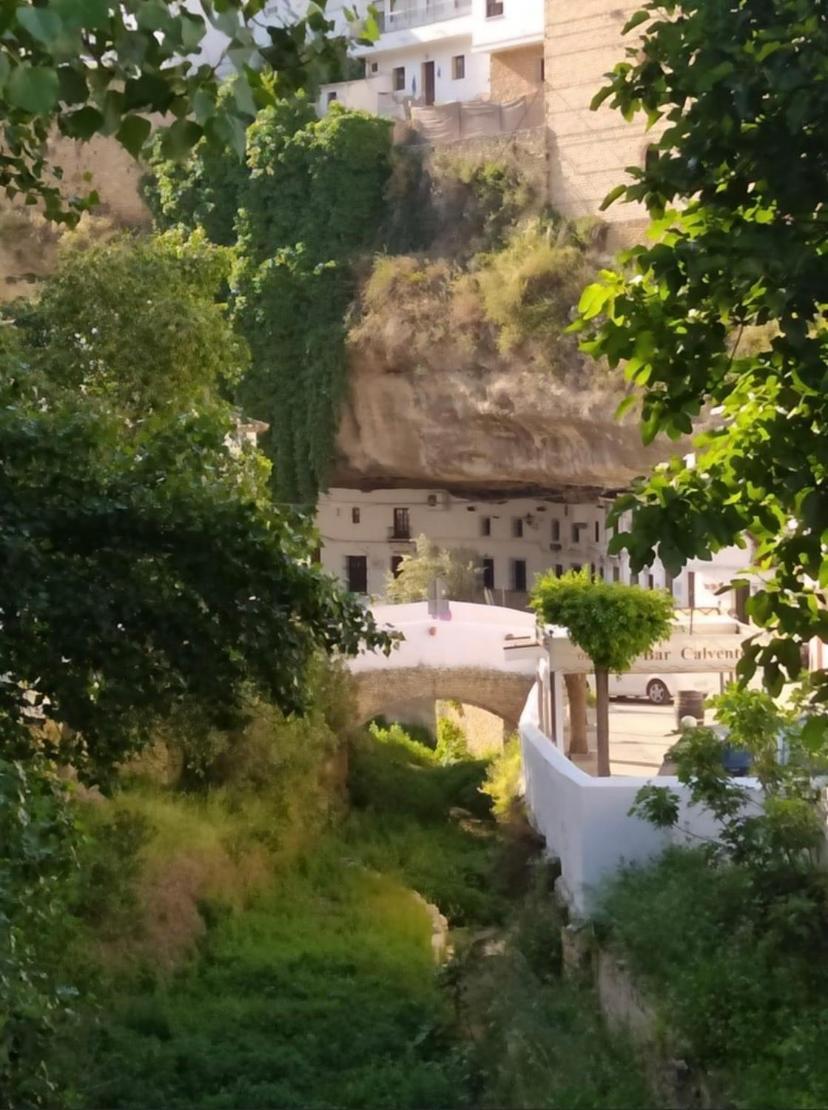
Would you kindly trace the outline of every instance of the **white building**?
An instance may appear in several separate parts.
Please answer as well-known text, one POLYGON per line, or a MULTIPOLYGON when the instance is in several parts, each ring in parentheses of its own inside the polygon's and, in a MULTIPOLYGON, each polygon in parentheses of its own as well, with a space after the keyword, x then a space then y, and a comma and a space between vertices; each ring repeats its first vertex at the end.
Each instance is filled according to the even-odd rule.
MULTIPOLYGON (((317 518, 323 567, 346 583, 352 591, 379 600, 385 595, 389 575, 395 573, 405 555, 413 553, 416 539, 421 533, 442 547, 471 549, 478 555, 481 571, 481 594, 487 589, 495 603, 523 607, 536 576, 551 569, 560 573, 587 566, 608 581, 633 582, 626 554, 614 557, 606 552, 611 534, 606 525, 610 501, 573 504, 538 498, 475 499, 459 497, 442 490, 377 490, 369 492, 334 488, 320 497, 317 518)), ((749 563, 749 552, 730 547, 708 562, 694 559, 674 581, 659 563, 637 577, 641 586, 670 588, 679 608, 739 611, 742 599, 716 592, 749 563)))
MULTIPOLYGON (((522 95, 541 88, 543 77, 544 0, 380 0, 380 37, 372 46, 354 46, 352 54, 366 65, 364 79, 322 86, 319 102, 321 112, 334 100, 350 107, 404 119, 406 106, 429 106, 455 102, 486 101, 498 92, 496 76, 504 69, 519 75, 520 80, 510 88, 508 80, 504 92, 522 95), (531 51, 529 59, 522 56, 527 49, 531 51)), ((341 12, 343 0, 334 0, 328 9, 331 16, 341 12)), ((338 29, 347 29, 343 15, 337 14, 338 29)), ((361 12, 366 6, 363 0, 356 7, 361 12)))

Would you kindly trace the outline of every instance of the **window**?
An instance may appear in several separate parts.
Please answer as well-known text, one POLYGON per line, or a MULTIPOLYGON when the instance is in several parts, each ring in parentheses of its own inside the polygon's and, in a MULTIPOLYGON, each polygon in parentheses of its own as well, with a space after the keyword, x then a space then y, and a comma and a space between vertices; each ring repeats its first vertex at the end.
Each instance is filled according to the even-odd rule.
POLYGON ((594 538, 596 543, 600 542, 600 524, 597 520, 594 525, 594 538))
POLYGON ((512 587, 515 592, 525 593, 527 589, 527 565, 526 560, 518 559, 512 560, 512 587))
POLYGON ((452 76, 454 80, 464 79, 466 75, 465 70, 465 55, 459 55, 452 58, 452 76))
POLYGON ((655 582, 654 577, 652 573, 647 573, 647 588, 651 590, 655 588, 655 582))
POLYGON ((560 537, 561 533, 559 520, 552 520, 551 525, 551 534, 552 542, 560 542, 560 537))
POLYGON ((371 73, 376 74, 379 70, 379 62, 371 62, 371 73))
POLYGON ((544 83, 545 79, 545 60, 542 56, 539 60, 539 83, 544 83))
POLYGON ((482 582, 484 589, 495 590, 495 580, 494 559, 488 557, 482 559, 482 582))
POLYGON ((410 539, 410 520, 408 508, 395 508, 393 514, 393 529, 392 538, 405 540, 410 539))
POLYGON ((585 522, 573 522, 571 529, 571 537, 573 543, 577 544, 581 543, 582 533, 586 530, 587 526, 585 522))
POLYGON ((359 524, 361 515, 359 507, 352 507, 352 524, 359 524))
POLYGON ((558 577, 562 577, 564 573, 564 566, 561 564, 556 564, 554 570, 555 568, 555 575, 558 577))
POLYGON ((597 573, 597 569, 595 564, 591 563, 590 566, 590 578, 595 581, 598 576, 597 573))
POLYGON ((480 518, 480 536, 486 537, 491 535, 491 516, 484 516, 480 518))
POLYGON ((630 573, 630 585, 639 585, 639 573, 630 573))
POLYGON ((504 0, 486 0, 486 18, 491 18, 504 15, 504 0))
POLYGON ((405 66, 393 68, 393 90, 399 92, 405 91, 406 87, 406 79, 405 66))
POLYGON ((524 534, 524 522, 522 518, 518 517, 512 519, 512 534, 513 538, 522 538, 524 534))
POLYGON ((367 594, 367 556, 346 556, 346 572, 348 588, 352 593, 359 594, 367 594))
POLYGON ((390 565, 391 573, 395 579, 399 576, 400 568, 404 558, 402 555, 392 555, 390 561, 390 565))
POLYGON ((338 95, 336 91, 329 91, 327 94, 327 104, 329 105, 338 99, 338 95))
POLYGON ((617 566, 613 566, 613 575, 612 580, 616 583, 620 582, 620 568, 617 566))
POLYGON ((696 576, 694 571, 689 571, 687 574, 687 605, 691 610, 695 608, 696 604, 696 576))

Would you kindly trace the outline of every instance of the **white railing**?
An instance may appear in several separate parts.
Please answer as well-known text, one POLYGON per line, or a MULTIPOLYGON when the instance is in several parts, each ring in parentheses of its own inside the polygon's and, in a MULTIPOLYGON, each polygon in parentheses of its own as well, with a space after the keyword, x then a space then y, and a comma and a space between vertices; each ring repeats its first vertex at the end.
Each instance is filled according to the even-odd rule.
POLYGON ((406 0, 387 0, 384 9, 381 13, 380 30, 386 33, 418 27, 471 14, 473 0, 406 0))

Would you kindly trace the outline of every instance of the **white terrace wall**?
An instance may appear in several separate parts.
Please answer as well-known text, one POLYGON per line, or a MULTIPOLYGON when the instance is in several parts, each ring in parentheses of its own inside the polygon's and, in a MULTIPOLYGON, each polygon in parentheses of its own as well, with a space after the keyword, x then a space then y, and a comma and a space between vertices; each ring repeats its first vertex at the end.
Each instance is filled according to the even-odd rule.
MULTIPOLYGON (((538 727, 538 697, 535 689, 529 696, 520 724, 527 807, 534 826, 545 837, 547 852, 560 860, 563 889, 573 914, 587 917, 595 907, 602 884, 625 865, 645 862, 660 855, 670 843, 694 843, 697 837, 716 838, 716 824, 709 812, 688 806, 688 790, 673 776, 593 778, 573 764, 538 727), (682 799, 678 831, 664 832, 629 814, 639 788, 648 783, 671 788, 682 799)), ((755 779, 742 779, 742 784, 749 788, 752 805, 759 805, 760 792, 755 779)))

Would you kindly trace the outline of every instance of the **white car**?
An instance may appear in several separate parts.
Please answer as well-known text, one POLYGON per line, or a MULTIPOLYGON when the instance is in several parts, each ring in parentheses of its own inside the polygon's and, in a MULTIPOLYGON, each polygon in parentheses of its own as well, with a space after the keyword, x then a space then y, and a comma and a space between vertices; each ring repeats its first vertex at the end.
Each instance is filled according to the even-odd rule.
MULTIPOLYGON (((625 697, 646 699, 653 705, 665 705, 675 700, 679 690, 697 690, 708 696, 718 694, 731 679, 732 675, 708 672, 709 673, 631 673, 619 675, 609 674, 609 694, 611 698, 625 697)), ((594 692, 594 676, 589 676, 590 689, 594 692)))

